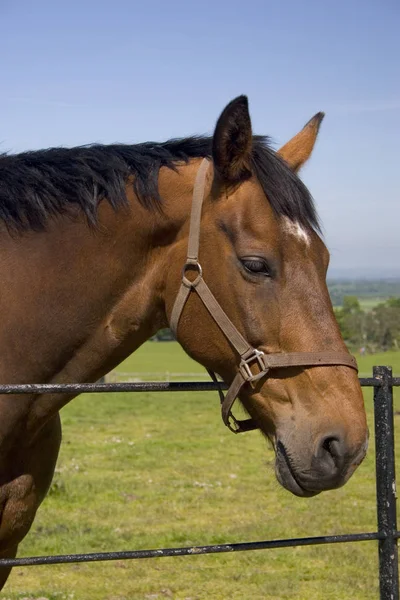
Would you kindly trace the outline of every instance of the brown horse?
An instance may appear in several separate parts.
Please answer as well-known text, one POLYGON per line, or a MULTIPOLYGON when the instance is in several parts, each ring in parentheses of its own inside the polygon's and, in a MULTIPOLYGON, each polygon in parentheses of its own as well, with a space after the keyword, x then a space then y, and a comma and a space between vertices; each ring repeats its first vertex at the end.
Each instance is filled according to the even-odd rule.
MULTIPOLYGON (((0 304, 2 317, 0 383, 55 383, 96 381, 123 360, 159 329, 169 325, 186 260, 193 187, 202 157, 211 159, 204 181, 204 198, 200 226, 200 258, 203 276, 226 316, 252 347, 262 349, 264 356, 322 352, 348 356, 335 320, 325 281, 329 255, 321 237, 311 196, 296 174, 312 151, 323 115, 318 113, 298 134, 275 154, 265 138, 253 136, 246 97, 239 97, 227 106, 218 121, 213 138, 190 138, 159 144, 92 146, 69 149, 60 148, 0 157, 0 304)), ((276 473, 280 482, 294 494, 306 496, 344 484, 366 453, 367 430, 363 401, 356 371, 344 363, 283 367, 264 374, 254 385, 244 384, 239 397, 258 428, 272 441, 276 452, 276 473)), ((0 556, 12 557, 29 528, 51 482, 61 439, 59 411, 73 396, 39 395, 0 396, 0 556)), ((176 338, 190 356, 231 383, 239 370, 239 356, 197 294, 191 291, 180 315, 176 338)), ((5 584, 9 569, 2 568, 0 584, 5 584)))

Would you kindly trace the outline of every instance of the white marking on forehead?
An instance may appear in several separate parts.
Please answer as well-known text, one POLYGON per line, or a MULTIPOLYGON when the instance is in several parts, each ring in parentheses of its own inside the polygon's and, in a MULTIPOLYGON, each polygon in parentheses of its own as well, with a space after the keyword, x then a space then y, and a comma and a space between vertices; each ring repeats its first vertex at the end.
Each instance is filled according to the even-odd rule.
POLYGON ((305 229, 301 226, 299 222, 292 221, 287 217, 283 217, 284 229, 287 233, 296 237, 300 240, 304 242, 308 246, 310 243, 310 238, 308 234, 305 229))

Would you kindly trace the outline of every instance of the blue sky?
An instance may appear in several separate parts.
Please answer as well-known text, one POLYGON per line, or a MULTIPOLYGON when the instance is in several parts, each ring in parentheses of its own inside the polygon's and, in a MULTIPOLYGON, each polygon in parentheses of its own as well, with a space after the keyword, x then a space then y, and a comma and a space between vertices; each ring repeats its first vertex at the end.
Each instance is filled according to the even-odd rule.
POLYGON ((314 196, 324 225, 325 238, 332 255, 332 270, 355 269, 364 272, 400 275, 400 199, 399 195, 400 77, 400 5, 398 0, 315 1, 221 0, 195 2, 176 0, 108 1, 0 0, 1 111, 0 150, 11 151, 96 142, 163 140, 194 133, 210 133, 221 110, 235 95, 248 94, 254 131, 270 135, 278 146, 294 135, 313 114, 322 109, 326 114, 314 155, 301 174, 314 196))

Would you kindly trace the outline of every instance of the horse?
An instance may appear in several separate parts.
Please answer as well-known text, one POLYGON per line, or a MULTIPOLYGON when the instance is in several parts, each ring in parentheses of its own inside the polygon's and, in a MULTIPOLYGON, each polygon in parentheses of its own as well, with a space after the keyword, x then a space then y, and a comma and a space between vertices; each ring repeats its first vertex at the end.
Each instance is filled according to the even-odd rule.
MULTIPOLYGON (((138 144, 91 145, 74 148, 59 148, 0 155, 0 305, 2 314, 0 384, 94 382, 109 372, 161 328, 172 327, 181 346, 191 357, 232 387, 223 401, 224 422, 236 431, 247 427, 232 417, 232 403, 237 395, 249 415, 251 428, 258 428, 275 448, 277 480, 296 496, 309 496, 344 485, 366 454, 368 434, 363 400, 354 360, 349 355, 336 322, 326 284, 329 253, 324 243, 313 199, 297 173, 311 155, 324 114, 317 113, 296 136, 275 152, 267 137, 253 135, 247 98, 241 95, 228 104, 219 117, 213 135, 138 144)), ((0 558, 13 558, 51 484, 61 441, 60 409, 73 398, 73 394, 33 394, 12 396, 0 395, 0 558)), ((0 567, 0 587, 4 587, 10 568, 0 567)))

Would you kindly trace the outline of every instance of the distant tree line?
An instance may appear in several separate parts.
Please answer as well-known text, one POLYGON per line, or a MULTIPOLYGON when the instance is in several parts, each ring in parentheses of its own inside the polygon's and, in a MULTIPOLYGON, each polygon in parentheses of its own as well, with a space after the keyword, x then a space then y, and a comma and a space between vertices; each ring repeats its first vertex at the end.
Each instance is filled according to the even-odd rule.
POLYGON ((400 297, 395 297, 378 304, 371 311, 364 311, 360 306, 359 299, 355 296, 344 296, 342 308, 335 308, 335 314, 341 330, 344 339, 350 347, 367 351, 383 351, 400 348, 400 297))
POLYGON ((171 330, 166 328, 167 329, 162 329, 157 332, 151 339, 151 341, 172 341, 175 339, 173 335, 171 330))

